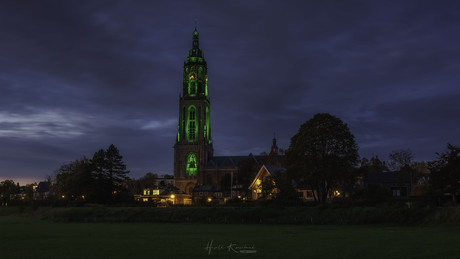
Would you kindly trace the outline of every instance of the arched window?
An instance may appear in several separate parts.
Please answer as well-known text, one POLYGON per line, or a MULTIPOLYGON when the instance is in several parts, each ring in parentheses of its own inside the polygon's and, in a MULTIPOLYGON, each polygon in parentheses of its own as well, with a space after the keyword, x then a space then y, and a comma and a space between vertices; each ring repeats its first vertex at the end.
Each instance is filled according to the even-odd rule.
POLYGON ((195 153, 191 152, 187 154, 186 161, 186 175, 189 176, 196 176, 197 172, 197 159, 195 153))
POLYGON ((189 116, 190 120, 195 120, 196 112, 194 107, 191 107, 190 109, 189 116))
POLYGON ((189 75, 188 88, 188 92, 190 96, 196 96, 197 92, 197 76, 195 72, 191 72, 189 75))
POLYGON ((189 141, 195 141, 196 135, 196 111, 195 107, 191 106, 189 109, 188 124, 188 137, 189 141))

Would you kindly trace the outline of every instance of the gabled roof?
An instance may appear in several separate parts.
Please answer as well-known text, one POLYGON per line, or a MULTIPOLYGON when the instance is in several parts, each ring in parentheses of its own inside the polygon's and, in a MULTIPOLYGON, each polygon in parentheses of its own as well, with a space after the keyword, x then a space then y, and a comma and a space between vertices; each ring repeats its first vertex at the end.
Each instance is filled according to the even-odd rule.
POLYGON ((277 172, 284 173, 286 170, 286 168, 282 167, 275 166, 263 165, 269 172, 272 175, 276 173, 277 172))
POLYGON ((275 174, 277 172, 284 173, 286 170, 286 168, 273 166, 263 165, 262 166, 260 170, 259 170, 251 184, 250 183, 249 190, 255 184, 257 179, 261 178, 262 174, 265 172, 266 172, 271 176, 275 174))

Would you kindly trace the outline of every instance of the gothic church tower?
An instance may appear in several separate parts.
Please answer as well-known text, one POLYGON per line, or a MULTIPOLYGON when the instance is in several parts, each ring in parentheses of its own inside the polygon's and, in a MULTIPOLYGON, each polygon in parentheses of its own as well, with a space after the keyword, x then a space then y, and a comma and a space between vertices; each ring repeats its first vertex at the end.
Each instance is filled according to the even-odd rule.
POLYGON ((179 101, 179 117, 177 138, 174 147, 174 183, 177 188, 189 194, 195 185, 203 183, 203 170, 208 160, 212 159, 213 153, 210 122, 210 100, 208 96, 208 88, 207 65, 202 51, 199 47, 199 34, 196 27, 193 33, 192 47, 189 51, 186 59, 184 63, 183 80, 183 91, 179 101))

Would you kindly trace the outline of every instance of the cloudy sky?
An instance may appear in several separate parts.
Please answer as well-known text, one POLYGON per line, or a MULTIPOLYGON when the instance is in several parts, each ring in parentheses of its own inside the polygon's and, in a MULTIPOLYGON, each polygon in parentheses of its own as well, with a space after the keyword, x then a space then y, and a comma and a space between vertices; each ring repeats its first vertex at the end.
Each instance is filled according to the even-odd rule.
POLYGON ((392 150, 411 148, 416 160, 430 160, 435 158, 435 152, 444 152, 447 142, 460 146, 460 1, 450 1, 165 1, 7 1, 0 2, 0 180, 11 179, 24 183, 42 180, 64 164, 85 156, 90 157, 99 149, 114 144, 118 147, 133 178, 139 178, 148 172, 173 174, 173 147, 177 130, 178 104, 184 59, 192 43, 192 34, 197 18, 201 46, 208 64, 213 141, 216 155, 245 155, 269 150, 274 132, 281 147, 288 148, 291 138, 302 124, 317 113, 326 112, 338 117, 348 124, 358 143, 362 157, 377 155, 384 160, 392 150))

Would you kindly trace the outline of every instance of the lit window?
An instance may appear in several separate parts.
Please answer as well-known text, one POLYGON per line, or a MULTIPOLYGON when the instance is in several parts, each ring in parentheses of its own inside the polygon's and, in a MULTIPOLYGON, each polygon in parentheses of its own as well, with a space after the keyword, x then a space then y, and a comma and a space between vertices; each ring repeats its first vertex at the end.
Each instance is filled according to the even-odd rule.
POLYGON ((197 159, 195 154, 193 153, 189 153, 186 158, 186 175, 189 176, 196 176, 197 172, 197 159))
POLYGON ((192 141, 196 140, 195 139, 195 122, 193 121, 192 120, 189 124, 189 139, 192 141))
POLYGON ((193 106, 189 108, 189 112, 188 121, 189 121, 188 126, 189 141, 195 141, 196 135, 196 121, 195 123, 196 117, 196 110, 193 106))

